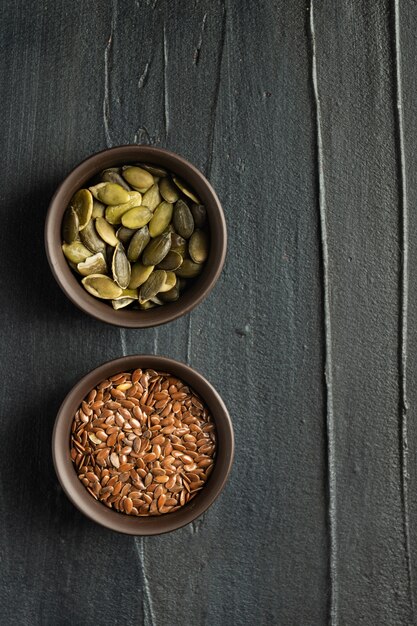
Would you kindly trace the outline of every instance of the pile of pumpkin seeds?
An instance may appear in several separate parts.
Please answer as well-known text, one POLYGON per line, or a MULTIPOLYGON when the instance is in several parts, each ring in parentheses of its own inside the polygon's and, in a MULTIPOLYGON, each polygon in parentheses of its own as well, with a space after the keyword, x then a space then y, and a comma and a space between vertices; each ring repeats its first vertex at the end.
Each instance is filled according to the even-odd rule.
POLYGON ((90 187, 77 190, 64 214, 62 226, 63 252, 70 266, 81 278, 82 285, 91 295, 110 302, 115 310, 126 307, 147 309, 176 301, 183 292, 201 272, 209 252, 209 235, 205 208, 193 191, 181 179, 162 168, 146 164, 136 164, 109 168, 103 171, 90 187))

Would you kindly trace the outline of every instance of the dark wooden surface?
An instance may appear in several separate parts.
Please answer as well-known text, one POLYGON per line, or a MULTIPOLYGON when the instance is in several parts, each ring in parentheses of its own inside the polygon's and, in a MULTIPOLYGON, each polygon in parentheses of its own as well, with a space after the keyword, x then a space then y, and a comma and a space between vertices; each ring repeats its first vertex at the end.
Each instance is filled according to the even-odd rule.
POLYGON ((0 491, 0 623, 7 625, 75 625, 142 624, 148 626, 201 625, 406 625, 416 623, 417 581, 417 332, 417 258, 416 3, 411 0, 280 1, 202 0, 71 0, 2 0, 0 4, 1 168, 0 282, 1 286, 0 491), (51 276, 43 250, 43 222, 49 199, 60 180, 80 159, 107 146, 142 142, 167 147, 189 158, 209 177, 224 205, 230 238, 226 267, 214 293, 192 314, 162 328, 139 331, 113 329, 89 318, 68 303, 51 276), (66 392, 81 375, 107 359, 135 352, 153 352, 184 360, 206 375, 223 396, 234 421, 237 448, 234 469, 224 494, 200 520, 176 533, 140 540, 110 533, 83 518, 64 497, 53 472, 49 443, 55 414, 66 392))

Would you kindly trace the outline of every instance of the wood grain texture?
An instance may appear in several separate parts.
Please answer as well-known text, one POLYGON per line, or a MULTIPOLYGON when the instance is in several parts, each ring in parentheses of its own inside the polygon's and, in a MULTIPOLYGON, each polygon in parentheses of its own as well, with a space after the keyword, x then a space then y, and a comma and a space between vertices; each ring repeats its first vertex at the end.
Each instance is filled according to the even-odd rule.
POLYGON ((415 67, 417 10, 413 3, 384 0, 375 2, 195 0, 0 1, 0 83, 3 87, 0 138, 3 149, 0 245, 1 283, 0 496, 0 622, 9 625, 113 624, 176 625, 302 625, 411 624, 416 622, 417 503, 416 320, 417 217, 415 67), (84 157, 108 146, 142 142, 168 147, 192 161, 209 177, 224 206, 230 236, 226 267, 212 295, 189 316, 161 328, 136 331, 112 328, 88 318, 68 302, 50 275, 43 248, 43 221, 49 200, 60 179, 84 157), (192 525, 166 536, 138 539, 116 535, 92 524, 70 505, 56 481, 49 451, 54 416, 65 394, 80 376, 107 359, 135 352, 164 354, 188 362, 214 383, 230 410, 236 433, 236 460, 227 489, 209 511, 192 525))

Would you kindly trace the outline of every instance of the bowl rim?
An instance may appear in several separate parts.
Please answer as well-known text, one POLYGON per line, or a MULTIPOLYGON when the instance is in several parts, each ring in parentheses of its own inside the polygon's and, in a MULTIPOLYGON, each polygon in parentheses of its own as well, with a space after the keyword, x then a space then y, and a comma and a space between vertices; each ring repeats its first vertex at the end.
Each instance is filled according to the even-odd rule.
POLYGON ((222 492, 228 479, 234 459, 234 434, 232 422, 226 406, 217 391, 205 377, 189 365, 168 357, 145 354, 134 354, 107 361, 90 371, 79 379, 65 397, 56 415, 52 436, 52 455, 55 472, 59 482, 66 496, 81 513, 91 520, 106 528, 119 533, 137 536, 147 536, 163 534, 181 528, 201 516, 213 503, 222 492), (216 462, 212 473, 207 483, 198 496, 178 511, 161 516, 131 517, 108 508, 92 497, 78 479, 70 455, 69 440, 72 422, 75 411, 87 393, 101 380, 115 373, 132 370, 137 367, 165 371, 179 377, 200 395, 209 408, 216 426, 218 436, 216 462))
MULTIPOLYGON (((79 309, 99 321, 123 328, 142 328, 155 327, 175 320, 187 314, 201 303, 212 291, 223 269, 227 250, 227 228, 224 212, 218 196, 210 183, 201 171, 181 155, 167 149, 143 144, 124 144, 105 149, 88 156, 74 167, 70 171, 61 182, 54 193, 49 204, 45 219, 44 242, 48 263, 55 280, 68 299, 79 309), (58 210, 64 211, 60 200, 61 196, 69 195, 68 200, 78 187, 74 184, 81 177, 87 180, 102 169, 96 162, 114 155, 115 160, 121 161, 125 158, 127 163, 142 159, 158 165, 160 158, 168 160, 173 167, 172 171, 188 182, 188 175, 193 178, 192 186, 196 189, 204 204, 210 206, 209 222, 211 217, 210 229, 216 228, 216 255, 212 257, 210 266, 205 270, 198 281, 176 302, 167 304, 162 307, 145 311, 113 310, 111 306, 84 291, 67 263, 62 263, 61 242, 56 240, 55 230, 58 210), (176 166, 180 172, 175 172, 176 166)), ((110 163, 104 167, 111 167, 110 163)))

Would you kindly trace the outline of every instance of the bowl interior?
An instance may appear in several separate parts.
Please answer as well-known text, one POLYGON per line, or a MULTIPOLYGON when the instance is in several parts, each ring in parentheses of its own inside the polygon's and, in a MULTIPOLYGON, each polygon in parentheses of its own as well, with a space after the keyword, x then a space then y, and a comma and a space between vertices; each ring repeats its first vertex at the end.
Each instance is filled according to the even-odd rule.
POLYGON ((223 267, 226 251, 226 226, 223 212, 217 195, 203 174, 183 158, 169 151, 149 146, 119 146, 94 155, 83 162, 68 175, 56 192, 50 204, 45 227, 45 242, 48 259, 53 273, 60 286, 74 304, 97 319, 124 327, 140 327, 155 326, 172 320, 190 311, 211 291, 223 267), (140 161, 162 166, 184 179, 195 191, 206 207, 210 234, 210 245, 209 256, 202 273, 195 282, 177 301, 145 311, 120 309, 116 311, 107 303, 96 299, 85 291, 70 268, 61 250, 61 226, 63 215, 73 194, 87 183, 98 173, 105 168, 140 161))
POLYGON ((168 358, 149 355, 137 355, 122 358, 106 363, 88 374, 77 383, 65 399, 57 415, 53 434, 52 449, 55 468, 59 480, 67 496, 79 510, 92 520, 106 527, 119 532, 135 535, 154 535, 177 529, 194 520, 208 508, 223 489, 232 465, 234 450, 234 441, 232 425, 226 407, 215 389, 198 373, 186 365, 168 358), (208 406, 216 425, 217 433, 217 449, 214 469, 206 484, 198 495, 189 503, 177 511, 154 517, 131 517, 108 508, 103 504, 95 500, 86 490, 78 478, 70 456, 70 434, 73 417, 81 401, 90 390, 103 379, 120 372, 134 369, 139 367, 169 372, 180 378, 196 391, 208 406))

